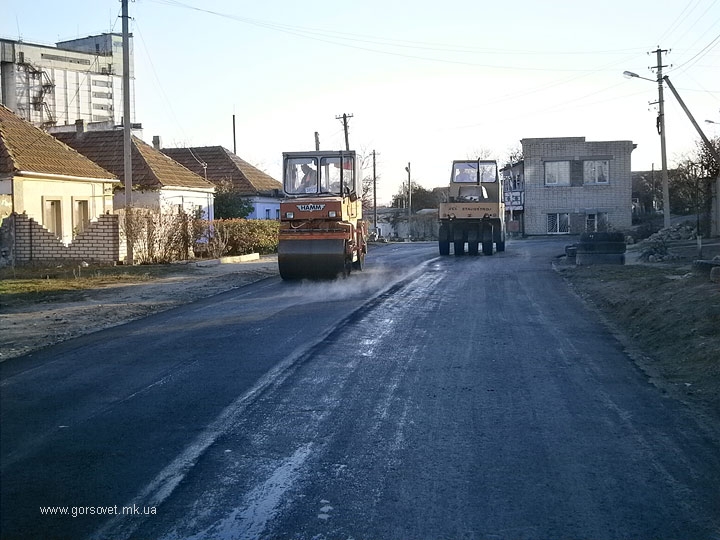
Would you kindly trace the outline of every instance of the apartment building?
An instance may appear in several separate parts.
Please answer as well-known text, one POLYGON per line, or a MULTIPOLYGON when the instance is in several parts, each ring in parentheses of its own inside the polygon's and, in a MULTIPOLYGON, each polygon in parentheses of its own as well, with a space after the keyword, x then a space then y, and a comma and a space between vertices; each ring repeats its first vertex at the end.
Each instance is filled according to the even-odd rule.
MULTIPOLYGON (((36 126, 45 128, 55 126, 74 125, 77 120, 87 122, 111 122, 116 125, 122 124, 123 110, 122 67, 123 63, 122 34, 107 33, 99 35, 59 42, 55 46, 29 43, 18 40, 0 39, 0 102, 16 114, 36 126)), ((131 121, 134 122, 134 97, 133 44, 132 35, 129 40, 131 121)))

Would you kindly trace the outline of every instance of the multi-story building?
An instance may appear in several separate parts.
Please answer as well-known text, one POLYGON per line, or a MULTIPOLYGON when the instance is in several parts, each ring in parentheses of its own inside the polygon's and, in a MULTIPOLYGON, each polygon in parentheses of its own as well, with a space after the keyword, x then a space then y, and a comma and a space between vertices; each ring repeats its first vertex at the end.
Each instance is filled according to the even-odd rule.
POLYGON ((558 138, 532 138, 522 139, 524 189, 523 214, 524 231, 525 235, 570 234, 607 230, 621 230, 632 226, 632 197, 631 154, 636 145, 629 141, 586 141, 584 137, 562 137, 558 138))
MULTIPOLYGON (((123 90, 122 86, 123 64, 122 34, 107 33, 89 37, 59 42, 52 46, 0 39, 0 102, 19 116, 39 127, 74 125, 78 119, 87 123, 110 121, 118 126, 123 121, 123 90)), ((130 59, 130 73, 131 121, 134 121, 134 88, 132 36, 129 41, 130 59)))

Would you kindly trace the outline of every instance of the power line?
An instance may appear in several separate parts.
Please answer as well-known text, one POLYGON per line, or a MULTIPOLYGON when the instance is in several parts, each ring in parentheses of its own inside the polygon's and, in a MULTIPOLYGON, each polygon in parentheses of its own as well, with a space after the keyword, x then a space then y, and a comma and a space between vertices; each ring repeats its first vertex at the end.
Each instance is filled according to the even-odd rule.
POLYGON ((156 3, 183 8, 205 13, 239 22, 269 29, 303 38, 374 53, 392 56, 440 63, 505 70, 549 72, 582 72, 595 71, 591 69, 548 68, 531 66, 510 66, 503 64, 490 64, 409 54, 351 44, 346 41, 366 43, 373 45, 428 50, 436 50, 442 52, 458 52, 506 55, 539 55, 559 54, 563 55, 617 54, 637 53, 647 48, 594 51, 522 51, 466 47, 454 45, 434 44, 423 42, 392 40, 380 37, 364 36, 362 40, 354 34, 286 25, 238 16, 197 7, 175 0, 150 0, 156 3))
MULTIPOLYGON (((675 71, 695 60, 694 64, 698 61, 717 45, 720 41, 720 33, 715 38, 692 57, 686 61, 679 65, 674 67, 675 68, 671 71, 675 71)), ((690 65, 687 69, 689 69, 690 65)))
POLYGON ((687 3, 679 15, 672 20, 674 21, 662 35, 655 41, 658 43, 665 41, 666 42, 669 35, 673 33, 692 12, 696 8, 700 1, 701 0, 695 0, 694 5, 692 1, 687 3))

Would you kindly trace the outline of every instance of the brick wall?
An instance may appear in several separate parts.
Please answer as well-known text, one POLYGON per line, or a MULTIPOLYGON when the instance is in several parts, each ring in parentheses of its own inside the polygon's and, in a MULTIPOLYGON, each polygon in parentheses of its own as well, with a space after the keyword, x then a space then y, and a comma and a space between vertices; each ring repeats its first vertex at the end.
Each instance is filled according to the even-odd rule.
POLYGON ((105 214, 89 224, 88 228, 77 236, 72 243, 66 246, 33 219, 24 214, 12 214, 3 221, 0 233, 0 257, 8 264, 16 265, 73 261, 101 264, 114 264, 121 259, 119 223, 118 215, 105 214))

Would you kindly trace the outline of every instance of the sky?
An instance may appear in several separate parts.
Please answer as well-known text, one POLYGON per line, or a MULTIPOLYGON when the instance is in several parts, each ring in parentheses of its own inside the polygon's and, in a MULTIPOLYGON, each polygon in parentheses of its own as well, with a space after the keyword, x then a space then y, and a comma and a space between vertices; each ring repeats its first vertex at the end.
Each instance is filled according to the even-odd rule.
MULTIPOLYGON (((158 134, 166 147, 220 145, 233 150, 233 116, 237 155, 281 181, 282 151, 314 150, 317 131, 321 149, 344 149, 343 113, 348 115, 350 148, 368 157, 375 150, 379 205, 388 203, 407 180, 406 166, 410 163, 412 181, 427 189, 448 185, 452 160, 491 156, 502 165, 525 137, 585 137, 587 141, 629 140, 638 145, 632 155, 632 170, 661 169, 660 139, 656 126, 658 93, 655 50, 663 48, 664 71, 707 136, 720 136, 720 0, 606 0, 602 3, 565 0, 494 2, 471 0, 363 0, 265 0, 133 0, 128 4, 134 41, 135 119, 144 126, 140 136, 148 143, 158 134), (628 70, 648 79, 622 77, 628 70)), ((106 32, 121 32, 120 0, 2 0, 0 37, 44 44, 106 32)), ((664 91, 668 166, 695 149, 699 135, 668 88, 664 91)))

